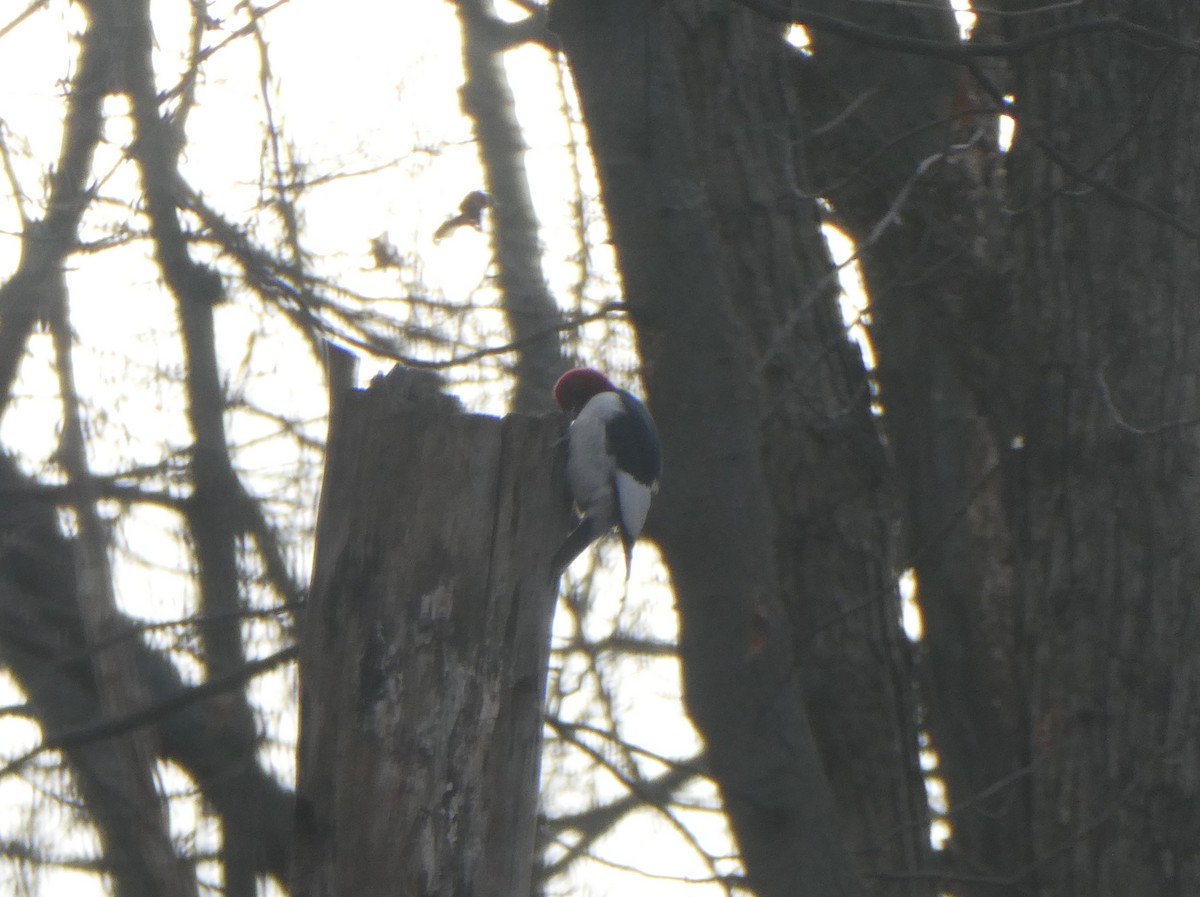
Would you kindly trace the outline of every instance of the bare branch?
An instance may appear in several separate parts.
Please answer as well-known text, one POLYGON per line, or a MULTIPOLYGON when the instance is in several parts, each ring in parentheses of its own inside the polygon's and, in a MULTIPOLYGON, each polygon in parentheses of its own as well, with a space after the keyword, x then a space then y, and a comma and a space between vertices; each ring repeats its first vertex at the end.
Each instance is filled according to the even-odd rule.
POLYGON ((173 713, 214 696, 234 692, 255 676, 271 671, 295 659, 297 648, 290 646, 261 659, 247 662, 244 667, 187 689, 173 697, 125 714, 67 731, 46 735, 39 745, 0 767, 0 779, 12 774, 46 751, 68 749, 135 731, 164 720, 173 713))
POLYGON ((0 28, 0 40, 5 37, 23 22, 35 13, 49 6, 49 0, 33 0, 20 13, 6 24, 0 28))

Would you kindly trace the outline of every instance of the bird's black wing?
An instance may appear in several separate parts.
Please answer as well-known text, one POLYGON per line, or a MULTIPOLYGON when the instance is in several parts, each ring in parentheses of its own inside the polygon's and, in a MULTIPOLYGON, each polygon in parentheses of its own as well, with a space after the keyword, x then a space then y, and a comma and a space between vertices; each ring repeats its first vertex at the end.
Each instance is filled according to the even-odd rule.
POLYGON ((661 448, 654 423, 643 404, 624 391, 617 390, 625 412, 613 418, 606 426, 606 438, 608 453, 614 457, 618 468, 628 473, 641 483, 649 487, 660 478, 662 469, 661 448))

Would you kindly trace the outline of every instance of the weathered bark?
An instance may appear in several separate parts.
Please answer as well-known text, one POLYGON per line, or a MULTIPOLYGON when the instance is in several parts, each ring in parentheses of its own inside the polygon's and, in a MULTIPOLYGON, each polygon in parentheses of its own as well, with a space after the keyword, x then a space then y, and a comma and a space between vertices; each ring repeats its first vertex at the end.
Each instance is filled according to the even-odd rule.
MULTIPOLYGON (((749 269, 762 262, 747 244, 765 239, 780 252, 782 289, 811 286, 812 256, 792 261, 798 246, 783 235, 778 242, 754 220, 740 241, 727 246, 722 213, 739 215, 731 229, 746 223, 743 172, 715 186, 711 167, 727 146, 705 147, 706 140, 734 139, 733 161, 762 173, 760 202, 804 235, 806 207, 780 202, 778 157, 762 154, 758 139, 782 140, 760 103, 776 112, 785 101, 754 80, 736 100, 748 114, 739 137, 723 118, 727 96, 708 96, 721 113, 700 115, 710 84, 691 69, 710 63, 747 75, 742 63, 754 68, 754 34, 742 31, 732 38, 701 11, 632 1, 619 3, 559 2, 550 24, 560 34, 582 100, 631 314, 636 327, 648 394, 663 439, 665 477, 648 528, 662 549, 672 575, 681 621, 681 646, 688 711, 705 738, 708 758, 723 795, 752 886, 759 894, 793 894, 801 881, 811 894, 858 894, 862 889, 839 830, 837 809, 806 714, 792 633, 775 553, 775 522, 760 431, 763 383, 754 367, 755 314, 768 317, 767 307, 739 319, 746 282, 737 269, 753 256, 749 269), (693 26, 706 55, 690 59, 685 49, 693 26)), ((794 310, 783 294, 774 298, 794 310)))
MULTIPOLYGON (((1111 35, 1095 35, 1053 44, 1014 63, 1019 128, 1009 163, 1014 261, 1009 354, 1022 448, 1011 453, 1005 482, 1015 549, 1014 598, 1022 635, 1016 663, 1027 688, 1024 736, 1033 864, 1001 871, 1027 891, 1096 897, 1136 894, 1200 894, 1200 730, 1198 597, 1200 505, 1196 467, 1200 410, 1200 307, 1195 298, 1200 269, 1195 233, 1200 217, 1200 183, 1195 148, 1200 137, 1200 81, 1197 60, 1111 35), (1037 140, 1049 142, 1077 173, 1049 157, 1037 140), (1133 207, 1148 202, 1160 215, 1133 207)), ((1200 7, 1186 0, 1144 5, 1140 22, 1194 44, 1200 35, 1200 7)), ((1118 14, 1125 4, 1091 4, 1085 15, 1118 14)), ((1064 16, 1072 22, 1086 13, 1075 9, 1064 16)))
POLYGON ((551 386, 565 368, 556 328, 562 317, 548 288, 541 264, 541 243, 524 159, 526 147, 504 65, 503 54, 516 27, 502 22, 496 15, 493 0, 457 0, 462 29, 463 60, 466 79, 461 92, 463 109, 471 120, 493 206, 494 227, 491 232, 503 308, 515 348, 513 372, 516 381, 512 409, 523 414, 553 410, 551 386))
POLYGON ((559 461, 559 416, 490 418, 447 411, 445 397, 409 399, 413 381, 395 375, 348 399, 331 435, 318 532, 314 579, 301 647, 301 714, 294 892, 297 897, 410 893, 507 897, 529 893, 533 859, 544 689, 555 590, 549 575, 549 557, 568 527, 568 509, 559 461))

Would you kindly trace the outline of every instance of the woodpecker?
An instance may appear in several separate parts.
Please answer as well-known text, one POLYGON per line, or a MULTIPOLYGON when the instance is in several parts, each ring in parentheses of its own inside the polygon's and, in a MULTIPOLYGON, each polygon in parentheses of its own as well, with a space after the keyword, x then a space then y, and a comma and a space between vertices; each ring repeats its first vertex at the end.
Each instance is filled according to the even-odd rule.
POLYGON ((568 454, 566 472, 569 489, 582 516, 578 524, 553 557, 552 570, 555 579, 592 542, 616 526, 620 533, 626 557, 626 576, 628 580, 633 545, 641 531, 661 474, 661 450, 655 426, 644 404, 629 393, 614 386, 606 376, 591 368, 576 368, 563 374, 553 388, 556 404, 573 418, 566 437, 568 454))

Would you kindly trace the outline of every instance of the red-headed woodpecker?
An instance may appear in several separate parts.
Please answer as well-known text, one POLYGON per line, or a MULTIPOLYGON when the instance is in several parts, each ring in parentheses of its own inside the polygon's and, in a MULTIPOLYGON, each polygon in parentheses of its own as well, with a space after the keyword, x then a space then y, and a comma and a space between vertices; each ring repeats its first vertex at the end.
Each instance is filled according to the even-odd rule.
POLYGON ((628 578, 633 545, 643 526, 661 474, 661 450, 655 426, 645 406, 631 394, 614 386, 602 373, 588 368, 577 368, 564 373, 553 388, 557 405, 574 418, 568 432, 567 484, 583 518, 554 556, 552 569, 555 578, 593 541, 616 526, 621 536, 626 557, 628 578))

